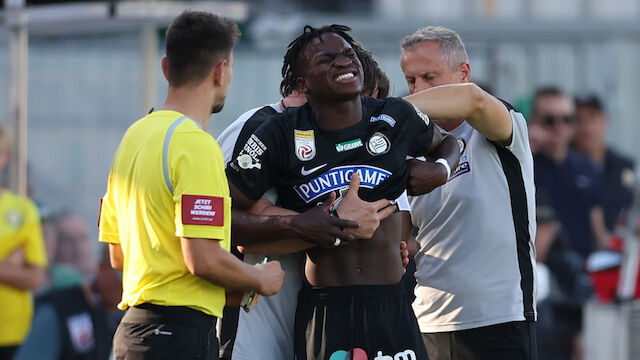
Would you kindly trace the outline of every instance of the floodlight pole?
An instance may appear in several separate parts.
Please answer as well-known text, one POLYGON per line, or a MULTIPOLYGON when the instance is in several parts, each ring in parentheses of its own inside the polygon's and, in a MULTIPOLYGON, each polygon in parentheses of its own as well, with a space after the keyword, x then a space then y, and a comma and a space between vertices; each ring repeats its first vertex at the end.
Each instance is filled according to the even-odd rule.
POLYGON ((28 32, 26 14, 24 10, 24 0, 4 0, 5 16, 5 22, 8 26, 9 32, 10 73, 9 96, 10 121, 14 124, 14 153, 10 171, 11 176, 10 183, 10 188, 23 196, 27 196, 27 90, 28 68, 28 32))

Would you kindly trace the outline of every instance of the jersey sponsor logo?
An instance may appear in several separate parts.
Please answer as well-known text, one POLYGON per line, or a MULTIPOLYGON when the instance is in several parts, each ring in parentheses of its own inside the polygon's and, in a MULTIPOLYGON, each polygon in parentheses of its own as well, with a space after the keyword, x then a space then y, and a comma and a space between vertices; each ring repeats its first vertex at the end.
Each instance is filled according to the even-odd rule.
POLYGON ((383 134, 379 132, 375 132, 368 140, 366 146, 367 150, 370 154, 375 156, 378 155, 382 155, 388 152, 391 146, 389 139, 383 134))
POLYGON ((470 163, 469 163, 467 155, 462 155, 460 158, 458 167, 455 170, 451 175, 448 181, 450 181, 456 177, 462 175, 462 174, 470 172, 470 163))
POLYGON ((312 201, 323 195, 336 190, 340 190, 348 187, 351 177, 354 172, 358 173, 361 180, 360 187, 372 189, 391 175, 389 171, 372 166, 364 165, 352 165, 333 168, 326 172, 313 178, 302 184, 294 186, 296 193, 307 203, 312 201))
POLYGON ((428 125, 430 124, 430 120, 429 117, 425 114, 419 109, 414 105, 415 106, 413 106, 415 110, 417 115, 423 120, 426 125, 428 125))
POLYGON ((314 134, 314 130, 294 130, 294 135, 295 153, 298 158, 302 161, 308 161, 314 158, 316 153, 315 141, 314 134))
MULTIPOLYGON (((336 351, 331 355, 329 360, 368 360, 368 356, 364 350, 360 348, 355 348, 349 351, 341 350, 336 351)), ((373 360, 418 360, 416 355, 413 350, 408 349, 403 351, 399 352, 394 355, 385 355, 379 350, 373 360)))
POLYGON ((306 177, 307 176, 316 171, 322 168, 328 164, 326 163, 321 165, 320 165, 308 170, 306 170, 304 166, 301 169, 301 175, 306 177))
POLYGON ((261 168, 260 157, 264 152, 267 148, 261 140, 253 133, 249 139, 248 139, 239 155, 236 159, 240 168, 245 169, 261 168))
POLYGON ((360 138, 359 138, 351 140, 334 145, 336 146, 336 150, 338 153, 355 149, 363 146, 363 144, 360 138))
POLYGON ((220 226, 224 226, 224 199, 221 197, 217 197, 201 195, 192 195, 182 194, 182 223, 186 225, 199 225, 220 226))
POLYGON ((342 350, 335 351, 330 357, 329 360, 368 360, 368 356, 364 350, 360 348, 354 348, 348 351, 342 350))
POLYGON ((384 114, 380 114, 379 116, 370 118, 370 122, 383 121, 387 123, 392 127, 394 127, 396 123, 396 120, 391 117, 390 115, 384 114))
POLYGON ((11 227, 16 229, 21 227, 24 221, 24 217, 20 211, 13 209, 9 209, 11 210, 6 211, 4 215, 5 220, 8 224, 11 227))

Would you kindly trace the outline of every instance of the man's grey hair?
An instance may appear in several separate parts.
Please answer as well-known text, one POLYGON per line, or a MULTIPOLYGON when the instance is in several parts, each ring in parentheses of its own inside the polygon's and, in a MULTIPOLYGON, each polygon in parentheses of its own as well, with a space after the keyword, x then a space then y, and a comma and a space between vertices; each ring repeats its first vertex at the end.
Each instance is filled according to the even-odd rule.
POLYGON ((402 41, 401 45, 403 50, 410 50, 425 41, 434 41, 440 43, 439 53, 440 57, 454 70, 463 63, 468 62, 468 56, 463 42, 459 34, 452 30, 441 26, 431 26, 420 29, 412 34, 405 37, 402 41))

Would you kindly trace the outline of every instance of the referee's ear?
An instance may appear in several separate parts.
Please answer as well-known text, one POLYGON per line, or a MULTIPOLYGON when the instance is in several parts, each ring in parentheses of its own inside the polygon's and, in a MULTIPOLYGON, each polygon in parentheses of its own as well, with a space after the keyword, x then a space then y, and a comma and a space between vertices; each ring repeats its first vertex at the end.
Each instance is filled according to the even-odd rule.
POLYGON ((168 73, 168 60, 166 55, 162 57, 161 64, 161 65, 163 73, 164 76, 167 81, 168 82, 169 82, 168 73))

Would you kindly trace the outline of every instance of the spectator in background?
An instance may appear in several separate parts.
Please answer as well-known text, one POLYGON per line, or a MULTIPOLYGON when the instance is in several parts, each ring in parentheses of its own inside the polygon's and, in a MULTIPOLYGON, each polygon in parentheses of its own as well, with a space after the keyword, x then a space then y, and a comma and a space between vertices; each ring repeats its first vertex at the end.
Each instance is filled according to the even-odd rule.
POLYGON ((580 344, 582 324, 582 308, 586 301, 592 294, 589 278, 583 268, 583 262, 580 256, 570 249, 566 233, 558 221, 550 198, 541 188, 536 194, 536 212, 537 228, 536 235, 538 293, 538 308, 541 315, 537 325, 539 343, 538 348, 540 359, 551 360, 564 360, 581 353, 582 348, 580 344))
POLYGON ((89 280, 73 286, 49 290, 38 297, 32 330, 16 354, 16 360, 75 360, 80 359, 107 360, 111 353, 111 344, 121 313, 115 313, 122 293, 121 281, 116 271, 112 269, 108 261, 108 253, 105 253, 97 268, 93 270, 89 280))
POLYGON ((584 156, 570 149, 569 145, 575 131, 575 109, 573 101, 557 87, 545 87, 537 90, 534 96, 532 108, 531 126, 543 132, 537 147, 538 151, 534 156, 534 168, 536 188, 546 193, 550 198, 559 220, 567 232, 571 248, 585 259, 594 248, 591 236, 589 210, 593 203, 593 191, 595 184, 595 172, 589 160, 584 156))
POLYGON ((66 211, 57 215, 53 214, 42 219, 42 226, 49 265, 47 282, 42 291, 52 289, 78 285, 88 276, 94 274, 94 257, 88 228, 84 220, 79 215, 66 211))
POLYGON ((576 113, 576 127, 572 145, 574 149, 588 157, 594 166, 596 178, 595 187, 595 205, 591 211, 592 230, 598 247, 606 247, 618 221, 626 208, 630 207, 632 200, 632 188, 635 176, 633 170, 634 165, 632 160, 615 151, 606 145, 605 140, 608 122, 604 107, 600 99, 596 94, 588 93, 575 97, 576 113))
MULTIPOLYGON (((35 291, 41 286, 45 278, 46 257, 39 216, 36 205, 29 199, 14 194, 0 186, 0 359, 11 359, 18 346, 22 343, 30 328, 33 309, 30 291, 35 291)), ((10 158, 10 147, 9 137, 0 126, 0 174, 10 158)))

